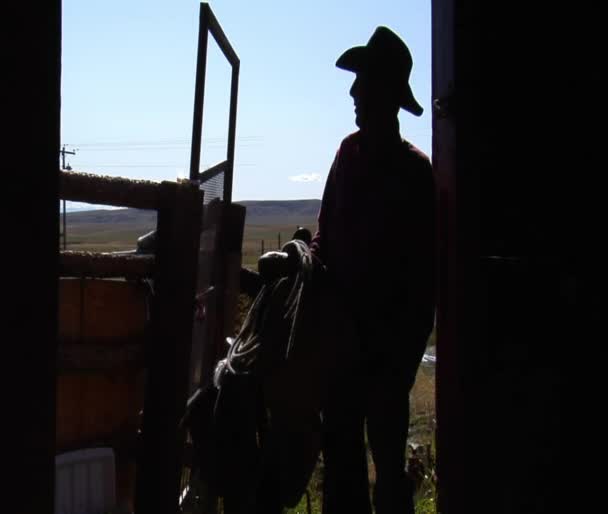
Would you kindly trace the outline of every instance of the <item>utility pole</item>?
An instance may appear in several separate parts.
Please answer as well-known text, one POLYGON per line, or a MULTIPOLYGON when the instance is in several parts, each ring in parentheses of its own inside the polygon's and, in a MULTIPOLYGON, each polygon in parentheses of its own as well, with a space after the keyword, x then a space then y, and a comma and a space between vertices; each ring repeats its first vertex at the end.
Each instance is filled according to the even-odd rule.
MULTIPOLYGON (((64 198, 63 203, 63 249, 66 250, 67 248, 67 243, 66 220, 66 201, 64 198)), ((77 153, 74 151, 67 151, 64 144, 60 152, 62 159, 62 170, 71 170, 71 167, 68 165, 66 168, 65 159, 65 154, 74 155, 77 153)))
POLYGON ((74 151, 68 151, 65 149, 65 145, 63 145, 63 147, 60 151, 60 153, 62 157, 62 170, 71 170, 71 167, 68 165, 66 168, 65 159, 65 155, 67 154, 74 155, 77 153, 74 151))

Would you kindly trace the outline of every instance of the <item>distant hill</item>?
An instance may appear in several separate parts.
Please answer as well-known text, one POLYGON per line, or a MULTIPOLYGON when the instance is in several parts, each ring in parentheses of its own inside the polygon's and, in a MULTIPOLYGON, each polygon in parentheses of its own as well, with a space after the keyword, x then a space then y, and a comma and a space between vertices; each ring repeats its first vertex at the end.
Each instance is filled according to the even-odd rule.
POLYGON ((322 201, 315 199, 309 200, 293 200, 271 201, 241 201, 236 203, 245 206, 247 210, 246 225, 301 224, 306 224, 316 222, 321 202, 322 201))
MULTIPOLYGON (((241 201, 237 203, 246 207, 247 211, 246 225, 281 225, 308 224, 315 223, 321 203, 318 199, 305 200, 253 201, 241 201)), ((155 211, 132 209, 117 209, 113 210, 102 210, 67 212, 67 222, 69 226, 96 225, 112 224, 117 228, 129 226, 129 228, 136 229, 140 228, 144 231, 151 229, 156 224, 156 215, 155 211)))
MULTIPOLYGON (((67 213, 68 250, 113 251, 133 249, 139 237, 156 228, 156 211, 128 209, 77 211, 67 213)), ((321 200, 286 200, 284 201, 244 201, 236 203, 246 206, 247 212, 243 248, 243 257, 246 264, 254 266, 262 250, 279 249, 280 243, 289 240, 297 226, 305 226, 314 232, 321 200)))
POLYGON ((67 224, 72 225, 103 224, 129 224, 147 226, 156 224, 156 212, 148 210, 128 209, 116 209, 112 210, 100 210, 67 212, 67 224))

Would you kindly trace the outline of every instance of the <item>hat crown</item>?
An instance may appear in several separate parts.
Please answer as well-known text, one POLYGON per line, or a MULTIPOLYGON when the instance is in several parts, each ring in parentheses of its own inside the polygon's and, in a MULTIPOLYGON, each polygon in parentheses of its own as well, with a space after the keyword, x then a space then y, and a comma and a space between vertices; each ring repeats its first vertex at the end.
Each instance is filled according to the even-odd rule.
POLYGON ((367 44, 368 49, 373 53, 372 67, 379 68, 395 73, 407 79, 410 75, 413 63, 410 51, 401 38, 388 28, 383 26, 378 26, 372 35, 367 44))

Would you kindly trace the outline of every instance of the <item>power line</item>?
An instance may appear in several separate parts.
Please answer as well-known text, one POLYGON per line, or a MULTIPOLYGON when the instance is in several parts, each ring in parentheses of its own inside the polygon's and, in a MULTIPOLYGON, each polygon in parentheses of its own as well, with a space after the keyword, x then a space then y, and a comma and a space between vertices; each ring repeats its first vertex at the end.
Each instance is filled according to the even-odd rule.
MULTIPOLYGON (((191 139, 172 139, 164 139, 144 141, 107 141, 75 143, 70 146, 86 147, 90 147, 94 146, 99 147, 147 146, 180 145, 191 145, 191 139)), ((242 136, 236 139, 243 142, 259 142, 263 140, 263 136, 242 136)), ((221 143, 227 141, 227 137, 204 137, 202 141, 204 143, 221 143)))
MULTIPOLYGON (((86 147, 86 150, 93 152, 110 152, 133 151, 182 150, 189 149, 189 145, 183 144, 184 145, 148 146, 126 146, 109 147, 86 147)), ((202 147, 207 149, 214 148, 225 148, 227 144, 220 142, 216 143, 214 142, 202 144, 202 147)), ((238 148, 248 148, 256 145, 254 143, 248 143, 240 143, 238 148)))
MULTIPOLYGON (((81 169, 85 167, 92 168, 113 168, 117 167, 124 168, 185 168, 184 163, 176 164, 104 164, 84 163, 77 166, 81 169)), ((237 166, 247 167, 256 165, 253 163, 237 163, 237 166)))

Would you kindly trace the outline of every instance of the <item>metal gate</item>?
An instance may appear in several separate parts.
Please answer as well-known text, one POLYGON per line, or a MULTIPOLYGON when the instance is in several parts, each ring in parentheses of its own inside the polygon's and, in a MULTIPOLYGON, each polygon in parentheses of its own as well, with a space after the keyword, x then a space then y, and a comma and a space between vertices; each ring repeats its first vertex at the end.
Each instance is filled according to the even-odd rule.
POLYGON ((207 3, 201 3, 200 9, 198 49, 193 122, 190 173, 190 180, 198 180, 205 191, 205 204, 218 197, 227 203, 231 203, 234 166, 235 141, 238 86, 240 63, 239 59, 210 8, 207 3), (225 160, 202 172, 200 170, 205 84, 207 59, 208 39, 210 33, 213 37, 232 68, 227 154, 225 160))
MULTIPOLYGON (((233 331, 238 299, 238 283, 245 216, 245 208, 239 205, 232 204, 238 83, 240 61, 208 4, 200 3, 198 51, 194 106, 190 171, 190 181, 198 181, 200 189, 204 191, 204 210, 198 262, 196 308, 193 330, 189 392, 190 396, 211 383, 214 367, 217 361, 224 356, 226 349, 225 339, 233 331), (232 68, 227 151, 225 160, 203 171, 200 170, 208 41, 209 33, 213 37, 232 68)), ((197 494, 189 494, 192 483, 190 458, 191 450, 190 441, 185 441, 180 502, 197 494)), ((212 494, 207 498, 199 498, 198 510, 208 513, 215 512, 217 502, 212 494)))

